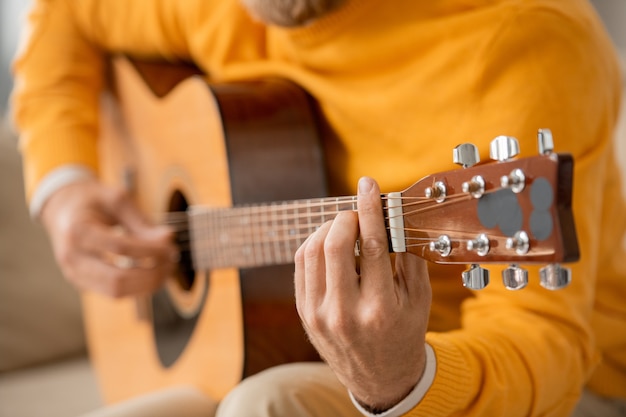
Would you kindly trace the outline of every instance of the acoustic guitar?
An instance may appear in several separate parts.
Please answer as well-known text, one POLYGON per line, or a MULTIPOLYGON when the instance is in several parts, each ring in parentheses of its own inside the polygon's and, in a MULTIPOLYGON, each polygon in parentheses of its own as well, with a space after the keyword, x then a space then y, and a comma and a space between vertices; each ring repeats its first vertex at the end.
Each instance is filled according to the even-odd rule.
MULTIPOLYGON (((293 254, 309 234, 342 210, 356 210, 356 197, 327 197, 314 102, 301 88, 285 80, 276 79, 228 84, 208 84, 193 67, 134 63, 118 57, 112 61, 111 91, 103 95, 100 149, 102 179, 109 184, 126 187, 141 209, 158 221, 173 225, 181 252, 179 269, 160 292, 151 297, 114 300, 91 293, 84 294, 84 310, 90 355, 106 401, 114 402, 171 385, 190 384, 219 400, 243 378, 277 364, 320 359, 307 340, 296 313, 293 292, 293 254)), ((541 154, 527 158, 515 158, 516 141, 503 135, 492 142, 493 163, 480 163, 472 145, 461 145, 454 150, 454 158, 464 169, 429 175, 403 191, 381 195, 391 252, 410 252, 432 262, 470 265, 462 277, 463 285, 478 290, 489 282, 489 273, 478 264, 509 263, 502 279, 509 289, 522 289, 529 278, 520 263, 545 263, 540 282, 552 290, 568 284, 568 270, 558 264, 577 260, 579 255, 571 207, 573 158, 551 151, 549 131, 541 130, 541 154)))

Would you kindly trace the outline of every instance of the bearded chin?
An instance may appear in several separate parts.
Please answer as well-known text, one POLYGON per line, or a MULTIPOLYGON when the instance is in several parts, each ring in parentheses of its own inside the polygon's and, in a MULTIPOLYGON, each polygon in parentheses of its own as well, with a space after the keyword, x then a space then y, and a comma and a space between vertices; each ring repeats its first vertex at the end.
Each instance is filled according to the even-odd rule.
POLYGON ((319 18, 341 6, 347 0, 240 0, 252 17, 266 24, 287 27, 301 26, 319 18))

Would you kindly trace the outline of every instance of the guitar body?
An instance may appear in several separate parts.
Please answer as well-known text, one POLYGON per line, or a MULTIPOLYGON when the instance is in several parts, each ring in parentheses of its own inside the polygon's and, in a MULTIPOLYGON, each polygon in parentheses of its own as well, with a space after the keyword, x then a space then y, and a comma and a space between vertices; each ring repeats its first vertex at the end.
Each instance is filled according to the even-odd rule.
MULTIPOLYGON (((142 210, 156 222, 174 218, 189 206, 227 207, 249 203, 319 197, 325 194, 325 175, 310 100, 301 89, 283 80, 275 80, 210 86, 190 68, 135 64, 120 58, 113 60, 113 92, 103 98, 100 150, 102 179, 110 185, 126 187, 142 210)), ((182 248, 180 269, 160 293, 148 298, 127 298, 116 300, 90 293, 83 295, 85 319, 90 353, 106 402, 115 402, 164 387, 180 384, 194 385, 218 401, 243 378, 277 364, 320 359, 307 340, 295 310, 293 290, 293 264, 242 269, 193 270, 184 234, 177 238, 182 248)))

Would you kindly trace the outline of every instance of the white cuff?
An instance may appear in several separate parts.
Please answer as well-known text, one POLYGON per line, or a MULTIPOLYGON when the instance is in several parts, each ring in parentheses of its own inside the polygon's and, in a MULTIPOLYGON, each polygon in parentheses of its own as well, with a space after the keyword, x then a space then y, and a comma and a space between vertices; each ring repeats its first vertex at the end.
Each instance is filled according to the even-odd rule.
POLYGON ((82 165, 65 165, 55 169, 46 175, 40 182, 35 190, 31 199, 29 208, 30 214, 33 219, 38 219, 42 209, 47 200, 57 191, 61 188, 72 183, 81 181, 94 179, 96 177, 94 172, 90 169, 82 165))
POLYGON ((421 401, 432 384, 436 373, 436 357, 433 349, 429 344, 425 344, 425 350, 426 354, 425 367, 423 374, 420 380, 413 390, 401 401, 393 407, 379 414, 373 414, 364 409, 356 400, 350 391, 349 394, 352 401, 357 410, 367 417, 399 417, 411 410, 421 401))

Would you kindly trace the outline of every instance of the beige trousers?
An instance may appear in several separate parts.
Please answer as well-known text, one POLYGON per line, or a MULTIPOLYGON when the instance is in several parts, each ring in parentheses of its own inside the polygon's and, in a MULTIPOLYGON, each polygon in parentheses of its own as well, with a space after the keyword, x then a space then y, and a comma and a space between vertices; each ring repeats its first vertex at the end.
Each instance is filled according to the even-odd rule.
POLYGON ((571 417, 626 417, 626 399, 616 399, 600 397, 588 391, 584 391, 577 407, 571 417))
MULTIPOLYGON (((352 405, 347 392, 327 366, 322 363, 298 363, 275 367, 248 378, 240 384, 219 404, 192 387, 176 387, 138 397, 123 403, 106 407, 83 416, 84 417, 243 417, 363 417, 352 405)), ((572 417, 626 417, 626 400, 603 399, 585 390, 572 417)))
POLYGON ((173 416, 190 417, 311 417, 363 417, 352 404, 347 392, 327 366, 322 363, 296 363, 276 367, 247 378, 228 394, 220 404, 210 399, 193 387, 176 387, 142 396, 122 403, 106 407, 87 414, 82 417, 169 417, 173 416))

